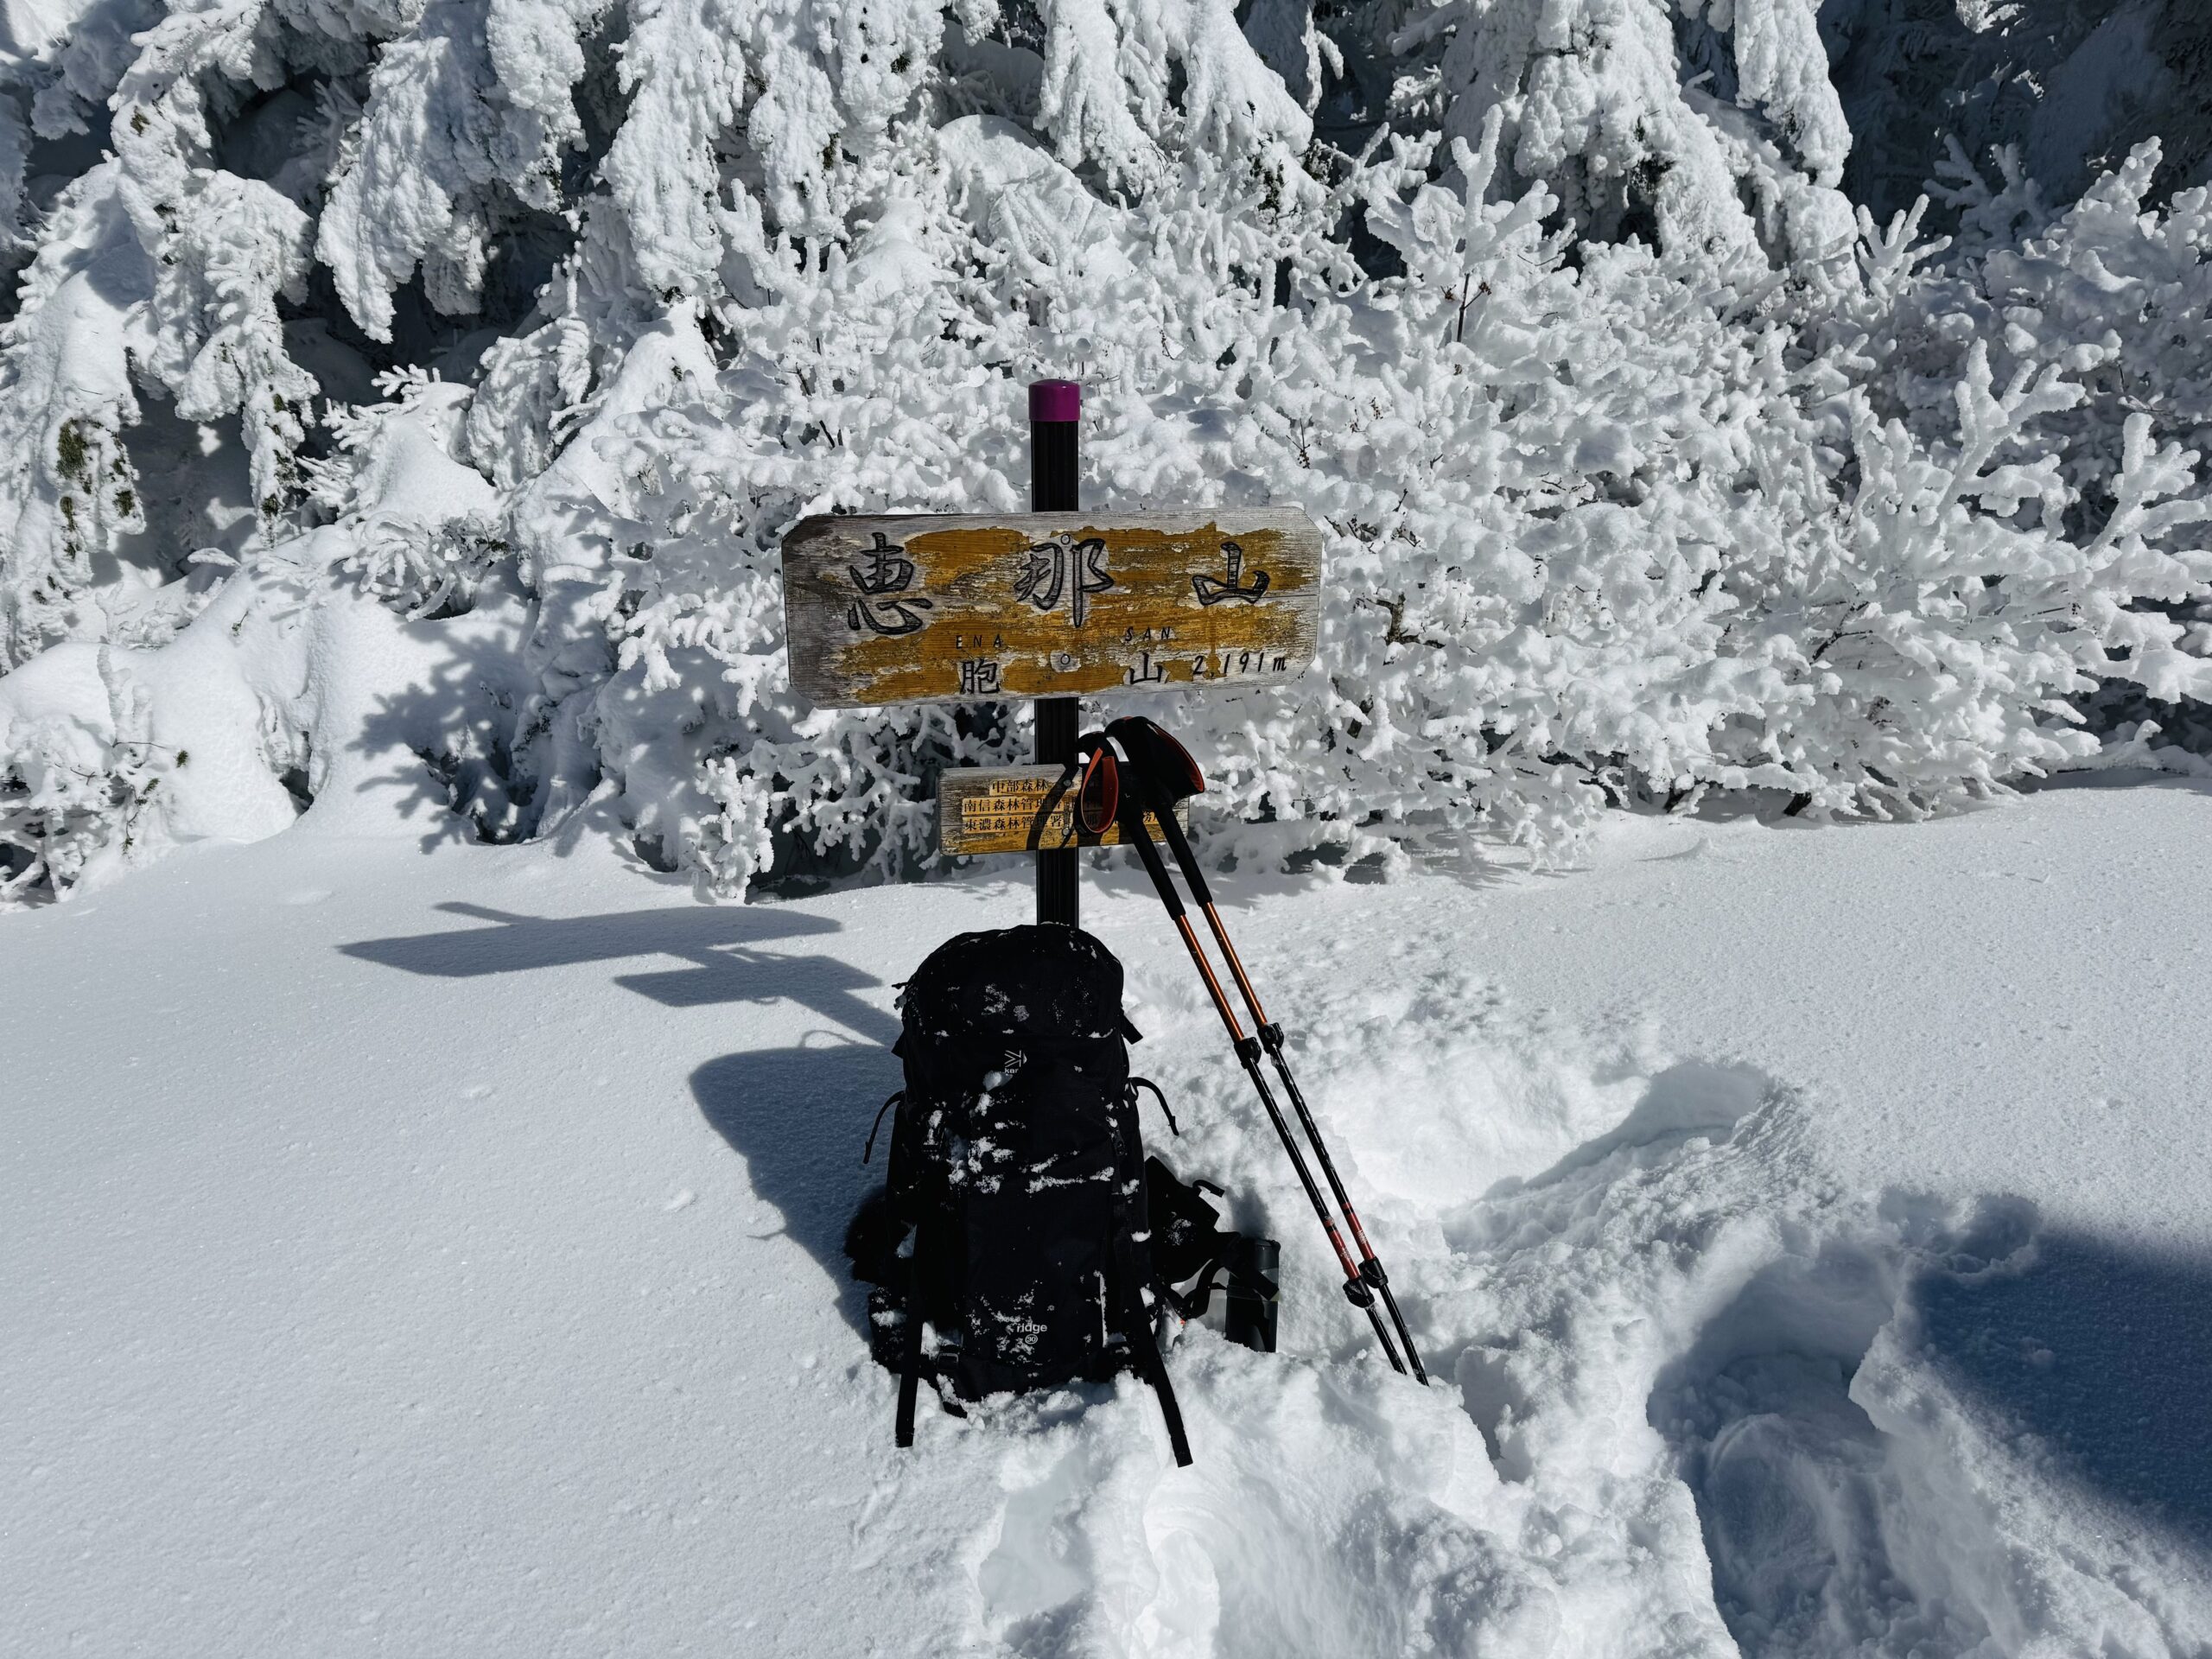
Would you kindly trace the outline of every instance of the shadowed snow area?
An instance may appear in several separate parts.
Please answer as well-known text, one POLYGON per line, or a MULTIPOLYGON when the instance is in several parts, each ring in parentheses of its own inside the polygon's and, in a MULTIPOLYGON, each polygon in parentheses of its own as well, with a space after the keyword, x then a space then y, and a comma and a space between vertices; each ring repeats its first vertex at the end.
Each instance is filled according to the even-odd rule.
POLYGON ((2190 1652, 2204 1630, 2204 1502, 2212 1409, 2198 1381, 2212 1358, 2204 1307, 2212 1271, 2149 1261, 2113 1243, 2042 1230, 2032 1205, 1999 1200, 1961 1216, 1894 1193, 1884 1205, 1885 1226, 1766 1268, 1703 1332, 1651 1396, 1652 1421, 1674 1442, 1699 1505, 1717 1599, 1731 1630, 1748 1653, 2012 1653, 2039 1636, 2063 1635, 2071 1651, 2190 1652))
POLYGON ((1023 883, 979 878, 719 909, 581 839, 570 851, 299 827, 250 848, 205 846, 69 906, 0 920, 11 1049, 0 1115, 0 1574, 21 1651, 1074 1656, 2193 1655, 2212 1629, 2212 1160, 2190 1130, 2212 1044, 2201 1014, 2202 901, 2144 876, 2186 866, 2212 822, 2201 791, 2059 790, 1938 824, 1843 831, 1678 821, 1615 823, 1584 872, 1472 886, 1428 874, 1383 887, 1227 877, 1230 922, 1294 1052, 1437 1379, 1426 1392, 1383 1368, 1154 905, 1119 868, 1087 875, 1086 920, 1128 963, 1138 1071, 1162 1083, 1184 1127, 1154 1147, 1285 1244, 1281 1352, 1261 1357, 1193 1325, 1169 1354, 1198 1464, 1174 1469, 1149 1391, 1132 1381, 945 1415, 925 1398, 913 1452, 892 1447, 892 1380, 871 1364, 841 1249, 871 1118, 896 1083, 894 983, 950 933, 1027 918, 1023 883))

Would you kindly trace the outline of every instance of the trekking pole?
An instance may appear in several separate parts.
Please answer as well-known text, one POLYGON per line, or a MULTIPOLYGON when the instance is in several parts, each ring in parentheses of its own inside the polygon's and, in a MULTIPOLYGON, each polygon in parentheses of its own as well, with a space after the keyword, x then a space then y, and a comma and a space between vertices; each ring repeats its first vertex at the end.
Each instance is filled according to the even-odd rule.
POLYGON ((1121 746, 1131 763, 1138 810, 1153 811, 1256 1027, 1259 1044, 1267 1051, 1360 1252, 1358 1276, 1382 1298, 1417 1379, 1426 1387, 1429 1379, 1376 1254, 1370 1243, 1317 1124, 1288 1065, 1281 1026, 1268 1020, 1220 917, 1200 866, 1173 812, 1174 788, 1191 783, 1183 796, 1204 788, 1204 779, 1180 744, 1154 723, 1140 716, 1112 721, 1107 735, 1121 746))
MULTIPOLYGON (((1374 1291, 1353 1262, 1296 1139, 1260 1068, 1261 1043, 1245 1033, 1191 925, 1183 905, 1143 820, 1145 807, 1142 795, 1122 795, 1117 804, 1124 839, 1134 846, 1197 969, 1238 1057, 1249 1077, 1339 1262, 1346 1299, 1366 1313, 1391 1367, 1402 1375, 1406 1370, 1376 1306, 1374 1291)), ((1086 738, 1084 747, 1103 747, 1103 738, 1086 738)))

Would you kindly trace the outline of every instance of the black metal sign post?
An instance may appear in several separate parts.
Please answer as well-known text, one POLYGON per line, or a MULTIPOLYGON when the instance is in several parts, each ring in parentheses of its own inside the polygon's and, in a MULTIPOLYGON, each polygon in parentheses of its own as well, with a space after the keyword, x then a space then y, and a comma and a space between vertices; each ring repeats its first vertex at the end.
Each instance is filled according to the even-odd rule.
MULTIPOLYGON (((1032 512, 1074 512, 1079 508, 1077 435, 1081 404, 1080 385, 1067 380, 1048 379, 1033 383, 1028 389, 1032 447, 1032 512)), ((1036 918, 1038 922, 1079 925, 1079 852, 1071 849, 1036 852, 1036 918)), ((1065 768, 1074 764, 1080 722, 1080 699, 1072 696, 1033 698, 1034 726, 1033 756, 1035 762, 1065 768)))

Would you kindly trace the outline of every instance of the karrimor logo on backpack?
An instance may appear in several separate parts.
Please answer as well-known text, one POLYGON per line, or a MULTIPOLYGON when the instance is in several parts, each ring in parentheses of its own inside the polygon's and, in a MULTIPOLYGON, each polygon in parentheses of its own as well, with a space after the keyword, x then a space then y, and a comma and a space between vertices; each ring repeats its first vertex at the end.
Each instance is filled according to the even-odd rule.
POLYGON ((918 1382, 926 1373, 957 1400, 1033 1391, 1135 1370, 1156 1390, 1179 1464, 1192 1459, 1154 1333, 1159 1292, 1147 1246, 1145 1163, 1127 1044, 1137 1035, 1122 1011, 1122 964, 1096 938, 1072 926, 1045 925, 960 935, 933 951, 906 984, 900 1001, 905 1088, 887 1106, 894 1109, 884 1210, 857 1220, 852 1246, 858 1272, 876 1284, 870 1308, 877 1357, 901 1376, 897 1443, 911 1445, 918 1382))

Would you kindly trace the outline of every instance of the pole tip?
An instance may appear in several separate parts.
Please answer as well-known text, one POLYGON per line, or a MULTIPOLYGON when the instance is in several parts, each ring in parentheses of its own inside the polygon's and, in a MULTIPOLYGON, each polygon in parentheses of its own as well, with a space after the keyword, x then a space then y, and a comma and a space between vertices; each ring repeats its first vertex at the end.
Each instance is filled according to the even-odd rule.
POLYGON ((1079 420, 1081 409, 1081 387, 1077 383, 1063 379, 1046 379, 1032 383, 1028 388, 1029 417, 1033 423, 1074 423, 1079 420))

